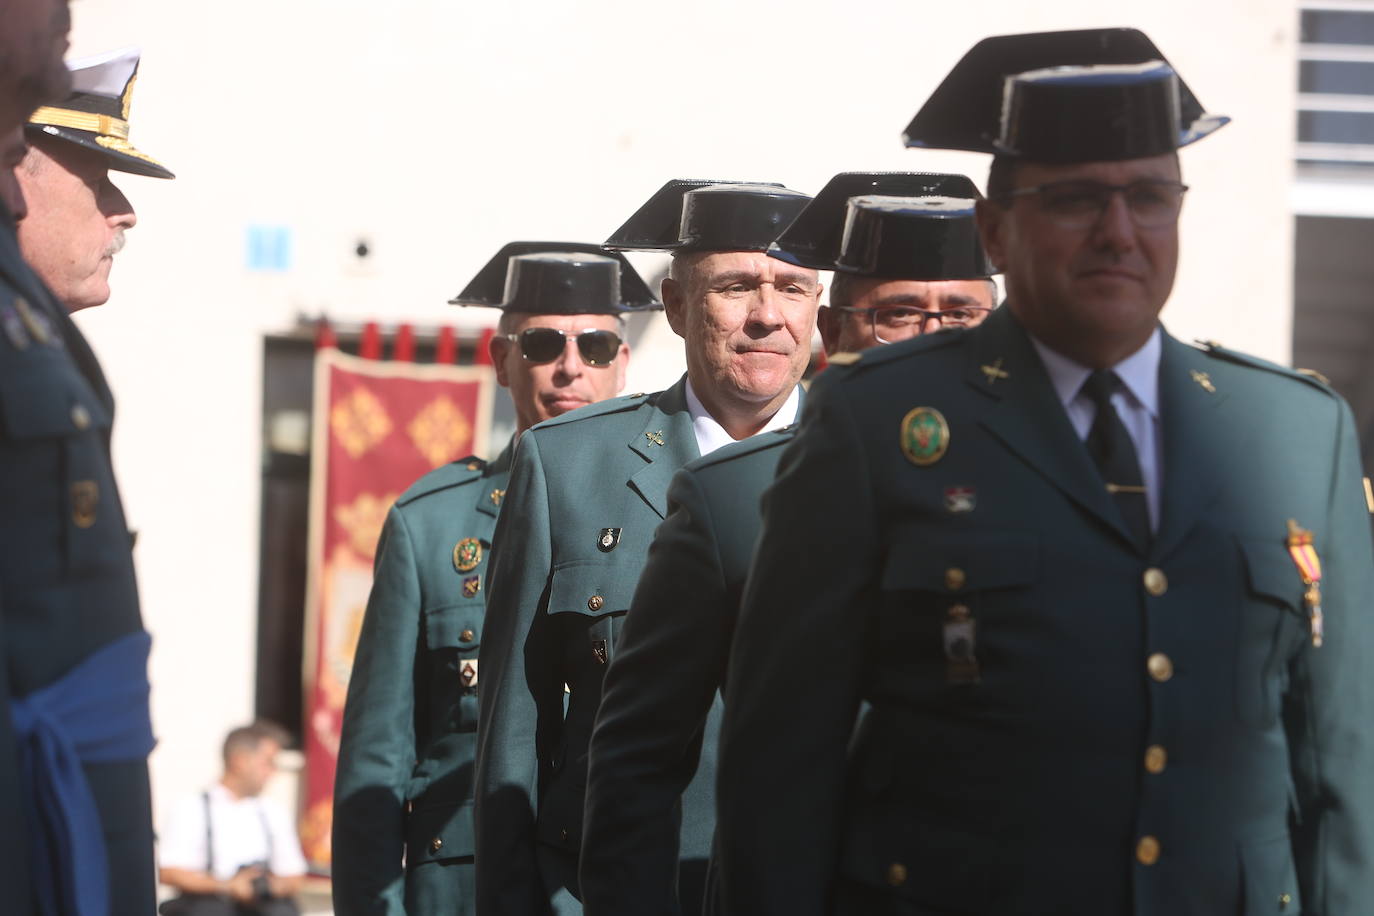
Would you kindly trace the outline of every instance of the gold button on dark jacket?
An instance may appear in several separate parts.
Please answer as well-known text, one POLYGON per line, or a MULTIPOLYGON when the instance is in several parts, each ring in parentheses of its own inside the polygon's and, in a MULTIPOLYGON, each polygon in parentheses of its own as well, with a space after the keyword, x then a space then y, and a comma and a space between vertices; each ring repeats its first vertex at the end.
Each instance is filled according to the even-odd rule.
POLYGON ((1166 682, 1172 678, 1174 671, 1172 663, 1169 657, 1162 653, 1154 653, 1147 659, 1147 668, 1150 675, 1157 682, 1166 682))
POLYGON ((1161 849, 1159 841, 1153 836, 1147 835, 1140 838, 1137 845, 1136 852, 1137 860, 1143 865, 1150 866, 1156 864, 1160 856, 1161 849))
POLYGON ((472 629, 465 629, 461 631, 459 638, 461 642, 472 642, 476 636, 472 629))
POLYGON ((964 571, 957 567, 951 567, 945 571, 945 584, 947 589, 954 591, 963 588, 966 582, 966 575, 964 571))
POLYGON ((1143 583, 1148 594, 1155 597, 1159 597, 1165 594, 1168 588, 1168 582, 1167 577, 1163 571, 1157 568, 1151 567, 1144 572, 1143 583))
POLYGON ((430 845, 431 851, 437 853, 443 846, 443 839, 436 837, 431 840, 430 845))
POLYGON ((87 429, 91 423, 91 417, 89 411, 82 405, 78 403, 71 408, 71 419, 76 429, 81 430, 87 429))
POLYGON ((599 595, 593 595, 588 599, 587 606, 593 612, 601 610, 604 605, 604 598, 599 595))
POLYGON ((1155 775, 1162 773, 1165 769, 1167 765, 1167 752, 1161 745, 1152 745, 1146 749, 1145 758, 1145 768, 1148 773, 1155 775))
POLYGON ((894 863, 887 869, 887 881, 891 886, 896 887, 903 885, 906 881, 908 876, 907 868, 901 863, 894 863))

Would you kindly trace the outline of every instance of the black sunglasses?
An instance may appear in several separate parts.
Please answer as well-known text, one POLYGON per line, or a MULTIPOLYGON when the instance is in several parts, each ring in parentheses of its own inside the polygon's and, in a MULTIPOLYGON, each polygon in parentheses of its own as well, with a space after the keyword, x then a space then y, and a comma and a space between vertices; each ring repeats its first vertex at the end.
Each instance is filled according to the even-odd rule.
MULTIPOLYGON (((524 360, 538 364, 552 362, 561 356, 566 346, 567 334, 561 329, 546 327, 532 327, 515 334, 505 334, 506 339, 518 342, 524 360)), ((585 330, 575 335, 578 350, 583 361, 589 366, 602 367, 609 365, 617 357, 622 341, 616 333, 605 330, 585 330)))

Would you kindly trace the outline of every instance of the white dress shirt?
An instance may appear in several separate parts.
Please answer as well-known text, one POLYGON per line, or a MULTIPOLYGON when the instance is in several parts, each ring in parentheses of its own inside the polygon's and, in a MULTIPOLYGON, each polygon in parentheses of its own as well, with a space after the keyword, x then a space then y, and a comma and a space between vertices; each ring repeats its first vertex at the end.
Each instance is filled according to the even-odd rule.
MULTIPOLYGON (((697 396, 689 378, 686 387, 686 400, 700 454, 704 456, 721 447, 736 441, 709 413, 697 396)), ((800 386, 796 386, 787 400, 758 432, 762 433, 781 428, 796 422, 800 399, 800 386)))
MULTIPOLYGON (((1151 529, 1158 531, 1161 503, 1160 488, 1163 476, 1159 408, 1159 369, 1162 346, 1161 330, 1157 327, 1146 343, 1137 351, 1111 368, 1123 383, 1112 396, 1111 401, 1131 438, 1136 451, 1145 488, 1151 529)), ((1096 408, 1082 388, 1092 370, 1049 348, 1032 335, 1028 335, 1040 357, 1058 397, 1080 439, 1086 439, 1095 420, 1096 408)))
MULTIPOLYGON (((232 878, 241 866, 268 861, 270 873, 283 877, 302 875, 307 869, 295 828, 280 807, 260 797, 238 798, 219 782, 208 788, 213 850, 213 877, 222 881, 232 878)), ((206 873, 210 856, 206 843, 206 806, 202 796, 198 794, 182 799, 174 810, 159 839, 158 858, 161 866, 206 873)))

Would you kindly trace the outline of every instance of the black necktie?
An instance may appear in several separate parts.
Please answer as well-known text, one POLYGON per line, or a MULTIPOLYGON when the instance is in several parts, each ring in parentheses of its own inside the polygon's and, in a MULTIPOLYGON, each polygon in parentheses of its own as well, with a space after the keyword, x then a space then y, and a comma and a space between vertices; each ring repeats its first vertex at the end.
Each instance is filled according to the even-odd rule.
POLYGON ((1148 546, 1151 536, 1146 492, 1134 443, 1110 399, 1121 383, 1115 372, 1108 370, 1097 370, 1091 374, 1081 389, 1095 404, 1096 414, 1085 443, 1109 492, 1119 509, 1128 530, 1142 549, 1148 546))

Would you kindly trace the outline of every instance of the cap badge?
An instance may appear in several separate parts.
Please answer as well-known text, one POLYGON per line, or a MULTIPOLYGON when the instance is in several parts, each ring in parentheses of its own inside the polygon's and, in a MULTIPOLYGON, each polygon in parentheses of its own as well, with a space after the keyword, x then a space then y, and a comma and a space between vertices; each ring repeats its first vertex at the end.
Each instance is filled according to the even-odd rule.
POLYGON ((482 559, 483 551, 481 543, 477 538, 464 538, 457 543, 453 551, 453 561, 456 569, 462 573, 470 572, 478 566, 482 559))
POLYGON ((1322 577, 1321 562, 1315 550, 1313 532, 1300 527, 1295 519, 1288 519, 1287 547, 1299 573, 1302 583, 1307 587, 1303 597, 1308 609, 1312 643, 1315 648, 1323 645, 1324 631, 1324 622, 1321 604, 1320 582, 1322 577))
POLYGON ((916 466, 929 466, 939 461, 946 453, 950 439, 949 427, 943 415, 936 409, 922 406, 914 408, 905 415, 900 428, 900 445, 907 459, 916 466))
POLYGON ((609 552, 615 549, 618 545, 621 536, 622 528, 616 527, 614 528, 604 528, 600 530, 597 543, 598 549, 602 552, 609 552))
POLYGON ((987 378, 989 386, 995 384, 997 380, 1009 378, 1009 373, 1001 368, 1003 363, 1003 358, 999 357, 991 364, 982 365, 980 368, 987 378))
POLYGON ((474 598, 481 590, 480 574, 464 578, 462 585, 462 592, 465 598, 474 598))

